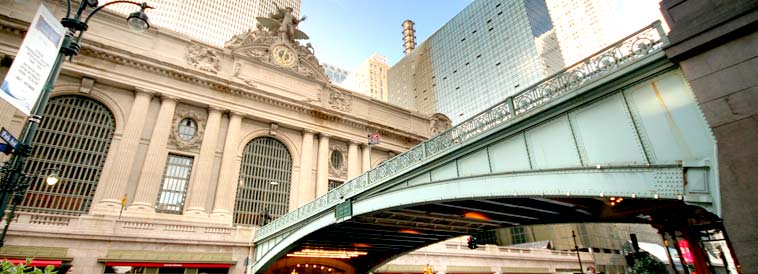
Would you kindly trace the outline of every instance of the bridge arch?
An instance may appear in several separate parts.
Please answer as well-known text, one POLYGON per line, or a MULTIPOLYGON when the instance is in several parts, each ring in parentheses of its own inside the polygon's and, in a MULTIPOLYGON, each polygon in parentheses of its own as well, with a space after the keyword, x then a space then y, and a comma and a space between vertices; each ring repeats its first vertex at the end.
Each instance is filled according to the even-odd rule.
POLYGON ((257 273, 288 252, 301 248, 317 246, 335 249, 355 249, 357 244, 375 252, 370 256, 351 258, 351 264, 363 266, 358 271, 367 272, 374 266, 410 250, 453 237, 493 228, 534 224, 580 222, 618 222, 651 223, 653 219, 671 215, 694 216, 708 222, 718 220, 719 207, 718 184, 715 174, 715 141, 687 83, 679 70, 656 47, 644 47, 650 52, 620 50, 613 53, 602 53, 541 82, 382 164, 258 231, 256 235, 256 262, 252 270, 257 273), (627 57, 614 56, 616 64, 606 64, 607 54, 629 53, 627 57), (467 216, 468 211, 480 214, 467 216))

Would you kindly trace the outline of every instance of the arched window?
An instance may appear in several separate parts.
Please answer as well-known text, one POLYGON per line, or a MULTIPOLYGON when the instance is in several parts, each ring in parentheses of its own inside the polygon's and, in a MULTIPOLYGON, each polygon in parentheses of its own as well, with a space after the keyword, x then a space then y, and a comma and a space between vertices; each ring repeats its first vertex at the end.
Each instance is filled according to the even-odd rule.
POLYGON ((274 218, 287 213, 290 195, 290 185, 292 165, 292 158, 285 145, 275 139, 267 137, 261 137, 252 140, 246 145, 242 157, 239 181, 235 202, 234 223, 245 225, 262 225, 274 218))
POLYGON ((86 214, 89 210, 115 130, 115 119, 109 109, 97 101, 81 96, 70 95, 52 98, 48 104, 33 142, 33 152, 27 163, 26 174, 40 173, 31 180, 24 200, 18 209, 26 211, 73 215, 86 214), (44 179, 50 173, 37 171, 59 167, 60 182, 53 186, 48 186, 44 179))

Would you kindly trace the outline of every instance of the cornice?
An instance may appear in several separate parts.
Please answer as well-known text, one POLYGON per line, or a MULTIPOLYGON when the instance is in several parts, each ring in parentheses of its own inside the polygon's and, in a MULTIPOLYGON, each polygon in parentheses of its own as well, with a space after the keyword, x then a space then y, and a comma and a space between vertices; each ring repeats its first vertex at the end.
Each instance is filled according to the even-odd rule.
POLYGON ((2 15, 0 15, 0 31, 14 34, 22 36, 26 34, 28 27, 29 23, 2 15))
MULTIPOLYGON (((81 55, 95 58, 153 73, 185 82, 192 83, 214 90, 250 99, 262 103, 297 112, 304 113, 317 118, 361 129, 370 128, 385 136, 389 136, 401 140, 408 138, 416 142, 424 141, 426 137, 376 123, 371 121, 328 109, 302 101, 298 101, 267 92, 248 85, 178 66, 174 64, 130 52, 94 41, 88 40, 82 43, 81 55)), ((0 19, 0 30, 18 35, 24 35, 29 23, 2 15, 0 19)), ((330 84, 314 80, 326 88, 331 88, 330 84)), ((74 64, 83 64, 75 59, 74 64)), ((254 62, 259 65, 265 65, 260 62, 254 62)), ((225 50, 223 54, 228 54, 225 50)), ((297 73, 288 73, 293 75, 297 73)))

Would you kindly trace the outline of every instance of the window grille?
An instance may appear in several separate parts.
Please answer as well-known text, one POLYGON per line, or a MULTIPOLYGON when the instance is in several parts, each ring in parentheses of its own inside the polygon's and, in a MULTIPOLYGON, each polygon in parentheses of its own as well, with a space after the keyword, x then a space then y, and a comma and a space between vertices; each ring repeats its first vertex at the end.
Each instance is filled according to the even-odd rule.
POLYGON ((333 180, 329 180, 328 183, 328 191, 330 191, 335 188, 339 186, 344 182, 341 181, 333 180))
POLYGON ((275 139, 267 137, 252 139, 245 147, 242 157, 239 181, 235 202, 234 223, 244 225, 262 225, 270 220, 287 213, 289 204, 292 161, 290 154, 285 145, 275 139))
POLYGON ((155 210, 160 213, 181 214, 182 212, 190 177, 193 161, 193 157, 169 154, 159 194, 156 203, 155 210))
POLYGON ((181 139, 185 141, 189 141, 193 138, 194 138, 197 131, 197 124, 193 119, 189 118, 185 118, 183 119, 182 119, 178 128, 178 134, 181 139))
POLYGON ((18 209, 24 211, 71 215, 86 214, 89 210, 115 130, 115 120, 112 113, 102 104, 94 100, 80 96, 58 96, 50 99, 37 133, 33 141, 34 152, 27 162, 25 173, 30 174, 46 169, 59 168, 60 181, 55 186, 48 186, 44 181, 49 172, 42 172, 31 181, 24 200, 18 209))
POLYGON ((521 227, 512 227, 511 232, 512 244, 517 244, 524 243, 528 242, 528 241, 525 228, 520 226, 521 227))

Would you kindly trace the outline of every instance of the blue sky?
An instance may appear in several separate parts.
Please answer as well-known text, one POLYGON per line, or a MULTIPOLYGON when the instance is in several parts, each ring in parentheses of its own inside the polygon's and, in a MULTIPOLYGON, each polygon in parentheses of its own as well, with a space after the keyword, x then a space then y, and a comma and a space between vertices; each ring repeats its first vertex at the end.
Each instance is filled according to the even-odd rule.
POLYGON ((416 23, 416 30, 417 44, 423 41, 468 5, 472 0, 302 0, 301 14, 309 17, 298 27, 311 37, 308 42, 312 43, 319 61, 331 64, 351 71, 374 53, 379 53, 388 57, 389 65, 393 65, 402 58, 403 54, 401 22, 409 18, 416 23))

